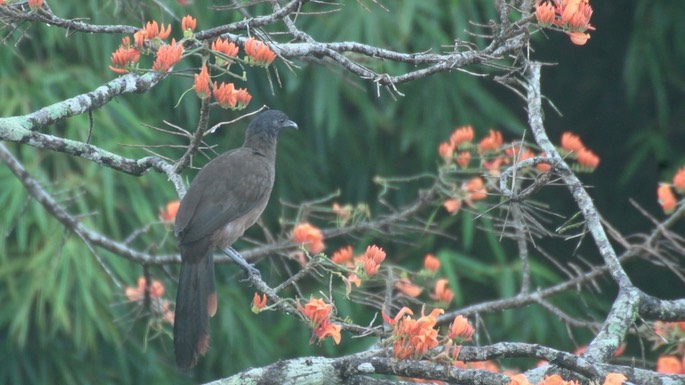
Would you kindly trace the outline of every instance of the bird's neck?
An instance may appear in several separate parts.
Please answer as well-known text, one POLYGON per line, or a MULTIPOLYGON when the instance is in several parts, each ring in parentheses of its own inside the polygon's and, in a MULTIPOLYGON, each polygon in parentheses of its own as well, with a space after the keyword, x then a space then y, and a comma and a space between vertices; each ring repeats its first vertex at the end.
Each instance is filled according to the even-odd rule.
POLYGON ((269 158, 275 158, 276 148, 277 141, 275 136, 272 136, 265 133, 259 133, 245 138, 243 145, 243 147, 251 149, 269 158))

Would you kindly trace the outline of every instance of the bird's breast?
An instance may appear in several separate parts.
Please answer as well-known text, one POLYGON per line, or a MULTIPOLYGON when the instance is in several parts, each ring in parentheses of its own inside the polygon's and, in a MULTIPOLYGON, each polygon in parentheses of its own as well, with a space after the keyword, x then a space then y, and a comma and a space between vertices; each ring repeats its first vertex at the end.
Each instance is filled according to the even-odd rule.
POLYGON ((223 248, 231 246, 238 238, 242 236, 246 229, 250 227, 258 220, 266 206, 266 200, 262 203, 260 202, 257 207, 246 214, 228 223, 213 234, 211 238, 211 244, 217 247, 223 248))

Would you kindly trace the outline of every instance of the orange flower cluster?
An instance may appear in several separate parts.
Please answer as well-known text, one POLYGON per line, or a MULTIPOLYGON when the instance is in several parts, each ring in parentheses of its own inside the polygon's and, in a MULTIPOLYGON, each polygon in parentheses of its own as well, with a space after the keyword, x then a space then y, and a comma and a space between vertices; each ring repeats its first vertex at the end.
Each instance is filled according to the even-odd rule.
POLYGON ((417 359, 424 356, 429 349, 433 349, 439 345, 438 336, 438 331, 435 327, 438 316, 444 313, 444 310, 437 308, 432 311, 429 315, 423 315, 418 319, 413 319, 409 316, 413 314, 408 308, 403 308, 396 317, 392 335, 393 343, 393 353, 396 359, 417 359), (404 314, 410 314, 402 318, 397 318, 404 314))
POLYGON ((253 303, 251 309, 252 312, 256 314, 260 313, 266 306, 267 302, 267 298, 265 293, 260 297, 258 293, 256 291, 253 298, 253 303))
POLYGON ((174 222, 180 205, 180 200, 172 200, 167 203, 164 208, 160 210, 159 215, 160 220, 165 223, 169 224, 174 222))
POLYGON ((474 132, 472 126, 462 126, 456 128, 451 135, 449 141, 441 143, 438 148, 438 152, 445 162, 447 164, 451 163, 453 159, 457 161, 458 165, 463 168, 467 167, 470 160, 470 152, 466 151, 458 152, 456 160, 454 156, 455 151, 464 150, 468 150, 471 146, 474 136, 474 132))
POLYGON ((462 202, 466 202, 470 206, 474 205, 474 201, 481 200, 487 198, 487 189, 482 178, 480 177, 475 177, 462 183, 460 196, 448 199, 443 202, 443 206, 449 213, 454 214, 461 208, 462 202))
POLYGON ((485 137, 479 142, 478 146, 478 150, 481 154, 485 153, 489 151, 497 151, 502 146, 503 142, 503 138, 501 132, 490 129, 489 131, 489 135, 485 137))
POLYGON ((152 69, 159 72, 168 72, 170 68, 179 62, 182 56, 183 52, 183 48, 182 44, 177 44, 174 38, 170 44, 162 45, 157 51, 156 58, 153 64, 152 69))
MULTIPOLYGON (((171 32, 171 26, 167 24, 166 29, 162 23, 161 29, 156 21, 151 21, 146 24, 144 28, 138 31, 134 35, 134 40, 137 47, 142 48, 144 47, 144 43, 147 39, 147 41, 154 40, 158 41, 167 39, 171 32)), ((157 46, 158 43, 154 45, 157 46)))
POLYGON ((510 376, 511 380, 509 384, 510 385, 532 385, 528 380, 526 376, 522 374, 513 374, 511 375, 510 376))
POLYGON ((303 223, 296 225, 293 229, 291 239, 293 243, 300 244, 312 254, 320 254, 325 248, 324 239, 322 231, 318 228, 308 223, 303 223))
POLYGON ((677 171, 672 180, 672 183, 660 182, 657 191, 658 204, 660 204, 665 214, 670 214, 674 212, 678 204, 678 200, 673 191, 673 187, 677 193, 681 195, 685 195, 685 167, 683 167, 677 171))
MULTIPOLYGON (((558 375, 554 375, 550 376, 546 376, 543 380, 538 383, 538 385, 579 385, 579 382, 575 381, 566 381, 558 375)), ((621 385, 627 378, 621 374, 617 373, 609 373, 606 377, 603 385, 621 385)), ((510 374, 511 381, 508 385, 533 385, 528 380, 526 376, 522 374, 510 374)))
POLYGON ((321 299, 310 297, 309 302, 303 306, 298 302, 297 306, 301 313, 310 321, 310 325, 314 331, 314 335, 321 341, 326 337, 331 337, 337 345, 341 339, 341 326, 331 322, 330 318, 332 314, 333 306, 332 304, 327 303, 321 299))
MULTIPOLYGON (((141 53, 147 53, 157 50, 156 57, 153 67, 154 71, 168 72, 168 69, 180 61, 183 51, 182 44, 176 44, 175 40, 169 45, 163 45, 162 40, 168 38, 171 32, 171 26, 167 24, 166 28, 162 23, 161 29, 157 21, 148 21, 144 28, 134 33, 134 45, 131 45, 130 38, 126 37, 122 38, 122 44, 112 55, 110 68, 114 73, 123 74, 137 68, 134 66, 138 62, 141 53), (144 45, 146 41, 151 42, 149 46, 144 45)), ((187 18, 193 19, 189 16, 184 17, 184 26, 188 26, 191 22, 187 18)))
POLYGON ((352 263, 353 255, 354 251, 352 246, 348 245, 339 249, 331 255, 331 261, 339 265, 345 266, 352 263))
POLYGON ((393 355, 398 359, 418 359, 425 356, 429 350, 442 345, 444 349, 443 356, 447 355, 451 361, 455 362, 461 348, 460 343, 470 340, 473 334, 474 330, 465 317, 457 316, 449 327, 448 336, 440 338, 436 326, 438 317, 445 312, 442 308, 436 308, 427 315, 423 314, 417 319, 412 319, 413 312, 408 307, 403 307, 394 318, 390 318, 383 310, 382 315, 384 322, 393 327, 392 337, 393 347, 393 355))
POLYGON ((274 61, 277 55, 263 42, 260 41, 253 38, 247 38, 244 44, 244 48, 247 55, 246 62, 253 65, 266 67, 274 61))
POLYGON ((220 107, 226 109, 239 110, 244 109, 251 100, 252 97, 245 88, 240 89, 236 89, 233 83, 227 83, 223 82, 219 84, 215 81, 213 84, 213 94, 220 107))
POLYGON ((427 254, 424 258, 424 262, 423 264, 425 269, 433 273, 433 274, 437 272, 439 269, 441 264, 439 259, 435 257, 435 256, 431 254, 427 254))
POLYGON ((657 194, 658 202, 661 206, 665 214, 670 214, 674 212, 677 205, 677 199, 670 185, 666 183, 659 183, 657 190, 657 194))
POLYGON ((193 88, 199 98, 204 100, 211 96, 210 86, 211 82, 207 66, 203 65, 199 74, 194 74, 194 83, 193 88))
POLYGON ((434 291, 430 296, 433 299, 443 304, 450 304, 454 297, 454 293, 451 289, 447 288, 448 283, 448 279, 441 278, 436 281, 434 291))
POLYGON ((348 277, 342 279, 346 285, 346 291, 348 296, 351 290, 351 284, 355 284, 358 288, 361 284, 363 279, 367 279, 374 275, 379 271, 380 265, 386 257, 385 251, 381 248, 375 245, 367 246, 365 253, 355 258, 352 246, 346 246, 339 249, 332 254, 331 261, 339 265, 344 266, 348 273, 348 277))
POLYGON ((462 341, 470 341, 475 331, 475 330, 464 316, 458 315, 453 321, 449 329, 448 338, 453 339, 458 339, 462 341))
POLYGON ((225 58, 219 55, 215 55, 215 62, 217 66, 224 66, 228 67, 232 62, 229 58, 234 58, 237 56, 239 49, 237 45, 224 39, 219 36, 211 45, 211 50, 222 54, 228 58, 225 58))
POLYGON ((609 373, 606 377, 604 382, 603 385, 622 385, 627 379, 627 377, 619 373, 609 373))
POLYGON ((366 275, 366 277, 370 277, 374 275, 379 271, 380 265, 384 260, 386 256, 385 251, 381 248, 375 245, 367 246, 366 252, 360 257, 359 263, 363 266, 363 270, 366 275))
MULTIPOLYGON (((170 310, 169 301, 162 298, 165 292, 165 288, 163 283, 157 280, 153 280, 149 286, 149 296, 151 300, 151 313, 158 318, 169 323, 173 324, 174 320, 174 312, 170 310)), ((140 302, 144 300, 147 287, 147 280, 143 277, 138 278, 137 287, 126 287, 124 291, 125 295, 130 302, 140 302)))
POLYGON ((673 178, 672 182, 674 187, 679 194, 685 194, 685 167, 683 167, 677 171, 673 178))
POLYGON ((124 74, 134 67, 135 63, 137 63, 140 57, 140 51, 132 46, 130 42, 130 38, 127 36, 122 38, 122 42, 118 49, 112 54, 111 61, 112 64, 108 68, 117 74, 124 74))
POLYGON ((418 297, 423 291, 423 288, 413 283, 412 283, 410 279, 405 277, 400 279, 396 281, 394 286, 396 289, 409 297, 414 298, 418 297))
POLYGON ((28 0, 28 4, 31 10, 34 11, 35 11, 41 8, 43 4, 43 0, 28 0))
POLYGON ((182 19, 181 23, 183 32, 184 32, 184 37, 189 38, 193 36, 193 33, 196 28, 197 24, 197 20, 193 17, 191 15, 187 15, 182 18, 182 19), (186 32, 190 32, 190 36, 186 36, 186 32))
POLYGON ((591 171, 597 168, 600 161, 599 157, 590 150, 586 148, 578 136, 570 132, 563 132, 561 139, 561 148, 567 152, 575 156, 578 163, 582 170, 591 171))
MULTIPOLYGON (((489 171, 490 175, 495 176, 499 175, 502 166, 516 162, 520 162, 536 156, 532 151, 519 144, 513 143, 505 145, 502 133, 491 129, 487 135, 479 141, 477 145, 473 145, 474 133, 472 126, 457 127, 450 136, 450 140, 439 144, 438 153, 447 167, 453 167, 452 162, 456 163, 460 169, 467 169, 471 163, 474 156, 478 156, 480 160, 480 167, 489 171)), ((458 191, 443 202, 444 209, 452 214, 458 212, 464 202, 471 206, 475 201, 487 198, 487 190, 484 180, 480 177, 475 177, 463 183, 458 191)), ((536 166, 537 172, 546 172, 552 167, 547 164, 540 164, 536 166)), ((594 155, 584 149, 584 162, 589 163, 593 161, 589 158, 594 155)))
POLYGON ((685 374, 685 356, 682 360, 676 356, 670 355, 665 356, 660 356, 657 360, 656 367, 656 371, 660 373, 669 374, 685 374))
POLYGON ((584 32, 596 30, 589 22, 593 12, 588 0, 538 0, 535 9, 535 13, 540 26, 545 27, 555 26, 567 33, 572 42, 577 45, 584 45, 591 36, 584 32))

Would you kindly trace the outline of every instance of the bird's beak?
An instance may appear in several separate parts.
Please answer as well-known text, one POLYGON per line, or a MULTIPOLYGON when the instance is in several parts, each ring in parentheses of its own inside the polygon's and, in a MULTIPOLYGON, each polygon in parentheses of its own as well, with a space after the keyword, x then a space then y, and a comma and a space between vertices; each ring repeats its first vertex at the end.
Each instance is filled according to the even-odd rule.
POLYGON ((293 121, 289 120, 285 122, 281 128, 287 128, 298 129, 298 125, 293 121))

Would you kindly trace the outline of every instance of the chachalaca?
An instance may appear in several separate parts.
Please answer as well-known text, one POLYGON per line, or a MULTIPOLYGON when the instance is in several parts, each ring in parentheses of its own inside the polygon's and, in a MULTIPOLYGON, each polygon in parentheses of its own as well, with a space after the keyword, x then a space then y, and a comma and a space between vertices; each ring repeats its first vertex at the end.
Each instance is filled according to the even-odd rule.
POLYGON ((297 124, 292 121, 281 111, 269 110, 258 115, 248 126, 242 147, 231 150, 217 157, 204 166, 193 180, 186 194, 182 199, 175 221, 174 231, 177 238, 182 260, 176 299, 174 329, 174 345, 177 367, 189 368, 195 365, 200 355, 204 355, 209 347, 209 316, 216 314, 217 304, 213 257, 214 248, 228 248, 251 226, 256 222, 267 205, 274 183, 277 136, 283 128, 297 128, 297 124))

